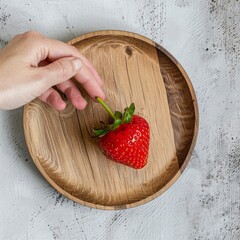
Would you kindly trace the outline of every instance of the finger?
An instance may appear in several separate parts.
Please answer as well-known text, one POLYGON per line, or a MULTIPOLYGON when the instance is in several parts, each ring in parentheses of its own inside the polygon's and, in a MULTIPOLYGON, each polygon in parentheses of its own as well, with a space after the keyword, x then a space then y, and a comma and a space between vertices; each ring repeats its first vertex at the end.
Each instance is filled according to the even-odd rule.
MULTIPOLYGON (((93 66, 88 59, 83 56, 80 54, 79 53, 80 57, 80 58, 83 62, 89 69, 92 73, 94 77, 97 81, 102 88, 103 83, 97 72, 93 66)), ((45 66, 51 63, 48 59, 46 59, 42 61, 37 65, 40 66, 45 66)))
POLYGON ((103 82, 96 70, 94 66, 92 64, 87 58, 80 54, 79 53, 79 57, 89 69, 92 73, 94 77, 98 83, 101 87, 103 86, 103 82))
POLYGON ((39 67, 34 69, 34 70, 39 77, 38 76, 41 85, 44 91, 53 86, 70 79, 71 78, 77 74, 77 72, 81 70, 84 66, 81 60, 77 58, 71 57, 67 57, 69 58, 62 58, 54 62, 43 67, 39 67))
POLYGON ((62 99, 57 91, 52 88, 51 88, 46 91, 40 96, 38 98, 49 105, 56 109, 56 110, 61 111, 65 109, 66 108, 66 104, 62 99))
POLYGON ((95 68, 94 67, 87 58, 80 54, 78 50, 75 47, 57 40, 53 39, 49 39, 44 37, 45 41, 45 45, 46 47, 45 51, 42 52, 44 53, 42 56, 40 60, 43 60, 47 58, 51 61, 54 61, 60 58, 71 56, 77 57, 81 59, 83 62, 89 69, 92 73, 96 81, 102 86, 103 83, 95 68))
POLYGON ((51 61, 54 61, 60 58, 67 57, 79 57, 79 51, 74 47, 70 45, 65 43, 58 40, 52 39, 46 38, 48 37, 43 37, 43 46, 44 50, 42 53, 42 59, 40 60, 43 60, 47 58, 51 61))
POLYGON ((69 81, 66 81, 57 85, 56 87, 65 94, 70 101, 77 109, 82 110, 86 107, 87 103, 87 102, 82 96, 79 90, 72 80, 67 80, 69 81))
POLYGON ((74 77, 84 88, 88 93, 94 101, 96 101, 95 99, 97 96, 103 99, 105 99, 105 94, 100 86, 97 81, 95 81, 92 73, 84 64, 83 66, 77 73, 74 77))

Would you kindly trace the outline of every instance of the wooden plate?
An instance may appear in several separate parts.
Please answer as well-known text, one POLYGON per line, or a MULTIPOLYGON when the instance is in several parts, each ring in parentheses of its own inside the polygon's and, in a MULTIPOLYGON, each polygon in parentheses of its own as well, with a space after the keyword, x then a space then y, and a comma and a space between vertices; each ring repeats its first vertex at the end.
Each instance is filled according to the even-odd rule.
POLYGON ((142 36, 133 33, 120 31, 99 31, 80 36, 69 42, 79 50, 85 56, 92 61, 104 81, 108 104, 114 110, 122 110, 133 101, 136 106, 136 113, 142 115, 149 121, 151 134, 149 160, 148 165, 140 170, 135 170, 107 159, 99 150, 95 142, 89 137, 89 133, 93 127, 98 125, 100 120, 106 121, 107 115, 105 111, 99 104, 95 103, 83 92, 89 103, 85 111, 77 111, 70 103, 65 111, 59 113, 37 99, 25 106, 24 111, 24 127, 26 142, 33 160, 44 177, 54 188, 67 197, 81 204, 101 209, 122 209, 137 206, 147 202, 158 196, 171 186, 178 178, 186 167, 195 144, 198 130, 198 112, 196 98, 190 80, 180 64, 164 49, 154 42, 142 36))

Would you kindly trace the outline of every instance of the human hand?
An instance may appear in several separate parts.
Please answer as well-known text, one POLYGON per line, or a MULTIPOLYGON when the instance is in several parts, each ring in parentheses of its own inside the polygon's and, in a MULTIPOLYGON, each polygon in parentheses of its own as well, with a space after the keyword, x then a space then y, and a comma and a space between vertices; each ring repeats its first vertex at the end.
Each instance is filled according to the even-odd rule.
POLYGON ((17 36, 6 46, 0 50, 0 109, 12 109, 20 107, 38 97, 40 99, 58 110, 64 110, 67 104, 62 100, 59 94, 52 86, 56 86, 61 92, 65 93, 67 97, 74 106, 79 109, 84 109, 87 103, 79 91, 77 87, 71 79, 73 77, 81 84, 93 99, 97 96, 104 99, 105 95, 102 89, 102 81, 93 66, 85 57, 80 54, 76 48, 60 41, 48 38, 36 32, 28 32, 17 36))

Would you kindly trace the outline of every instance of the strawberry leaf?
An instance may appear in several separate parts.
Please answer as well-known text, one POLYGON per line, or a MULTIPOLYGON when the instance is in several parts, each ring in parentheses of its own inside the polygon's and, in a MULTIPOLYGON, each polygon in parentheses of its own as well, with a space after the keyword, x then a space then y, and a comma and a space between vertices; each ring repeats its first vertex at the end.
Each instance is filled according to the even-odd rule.
POLYGON ((115 111, 115 114, 114 114, 117 119, 122 119, 122 113, 118 111, 115 111))
POLYGON ((125 110, 123 116, 123 123, 129 123, 131 120, 135 110, 135 105, 133 102, 130 106, 130 107, 125 108, 125 110))
POLYGON ((102 134, 105 130, 106 129, 93 129, 93 133, 97 136, 102 134))
POLYGON ((95 129, 93 130, 94 136, 93 138, 98 138, 102 137, 108 133, 111 129, 110 127, 107 127, 103 129, 95 129))
POLYGON ((120 119, 119 119, 115 120, 115 122, 113 124, 113 130, 117 129, 117 128, 122 122, 122 120, 120 119))
POLYGON ((131 115, 133 115, 135 110, 135 104, 133 103, 132 102, 129 108, 129 111, 131 115))

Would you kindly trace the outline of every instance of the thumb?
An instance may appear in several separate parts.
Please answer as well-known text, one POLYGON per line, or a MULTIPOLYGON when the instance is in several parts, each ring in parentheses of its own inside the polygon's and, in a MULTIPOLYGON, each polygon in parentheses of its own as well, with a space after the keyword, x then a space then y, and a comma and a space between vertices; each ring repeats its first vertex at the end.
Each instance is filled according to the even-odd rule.
POLYGON ((83 63, 81 59, 74 57, 65 57, 67 58, 62 58, 55 61, 44 67, 39 67, 38 70, 41 71, 43 86, 47 89, 53 86, 70 79, 71 78, 83 67, 83 63))

